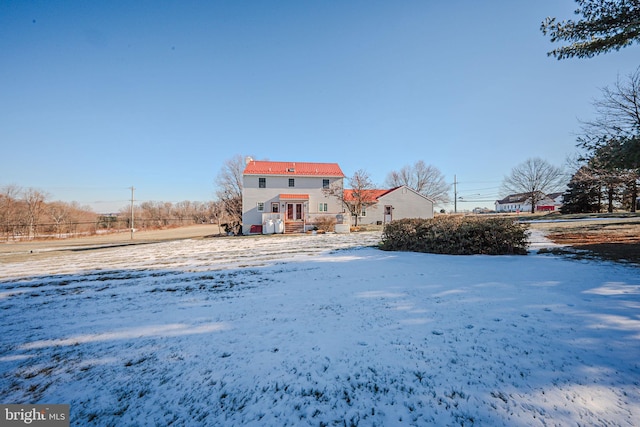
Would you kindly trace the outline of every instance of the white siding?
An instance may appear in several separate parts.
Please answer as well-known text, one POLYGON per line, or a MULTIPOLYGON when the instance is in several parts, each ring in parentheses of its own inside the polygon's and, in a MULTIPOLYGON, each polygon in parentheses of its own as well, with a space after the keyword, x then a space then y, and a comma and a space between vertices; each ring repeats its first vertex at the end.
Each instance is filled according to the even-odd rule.
POLYGON ((330 185, 337 181, 342 185, 343 178, 320 176, 301 176, 289 175, 285 176, 271 175, 243 175, 243 233, 248 234, 252 225, 262 225, 262 213, 257 210, 258 202, 264 203, 265 209, 264 213, 269 213, 273 202, 280 202, 280 213, 284 212, 283 202, 279 198, 279 194, 307 194, 309 199, 305 209, 305 215, 309 221, 315 216, 328 215, 334 215, 343 211, 340 201, 335 197, 323 194, 323 179, 330 179, 330 185), (319 202, 327 203, 327 212, 319 212, 319 202), (259 178, 266 178, 266 188, 259 188, 259 178), (289 181, 292 177, 295 181, 295 187, 289 187, 289 181))
POLYGON ((378 222, 384 223, 384 206, 392 206, 392 220, 408 218, 433 218, 434 214, 434 202, 411 189, 403 186, 378 198, 378 204, 366 208, 367 216, 359 218, 359 224, 375 224, 378 222))

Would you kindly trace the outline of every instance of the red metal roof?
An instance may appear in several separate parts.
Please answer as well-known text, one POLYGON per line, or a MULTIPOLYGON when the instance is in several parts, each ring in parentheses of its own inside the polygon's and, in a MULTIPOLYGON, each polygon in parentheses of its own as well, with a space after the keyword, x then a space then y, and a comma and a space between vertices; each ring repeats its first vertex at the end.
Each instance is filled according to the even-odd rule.
POLYGON ((307 194, 280 194, 279 197, 280 199, 284 199, 303 200, 309 200, 309 195, 307 194))
POLYGON ((320 163, 298 162, 287 162, 255 161, 252 160, 247 164, 243 173, 246 175, 287 175, 294 176, 298 175, 307 176, 319 176, 344 177, 344 174, 337 163, 320 163))
MULTIPOLYGON (((363 200, 371 201, 376 200, 380 197, 398 188, 397 187, 390 189, 381 189, 361 190, 363 200)), ((354 194, 355 190, 351 189, 344 189, 343 196, 345 201, 354 201, 355 199, 354 194)))

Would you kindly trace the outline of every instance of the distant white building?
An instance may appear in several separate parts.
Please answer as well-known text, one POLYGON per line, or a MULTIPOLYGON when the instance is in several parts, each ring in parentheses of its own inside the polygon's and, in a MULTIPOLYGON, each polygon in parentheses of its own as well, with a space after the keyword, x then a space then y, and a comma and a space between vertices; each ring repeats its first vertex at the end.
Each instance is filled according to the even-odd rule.
MULTIPOLYGON (((509 195, 502 199, 495 202, 495 208, 496 212, 531 212, 531 198, 528 193, 519 193, 509 195)), ((552 193, 545 195, 544 193, 538 192, 539 199, 536 203, 535 210, 539 212, 553 212, 558 210, 562 205, 563 193, 552 193)))
POLYGON ((536 205, 536 211, 545 212, 552 212, 559 211, 560 207, 562 207, 563 201, 563 193, 560 192, 556 193, 551 193, 546 195, 544 199, 539 201, 536 205))

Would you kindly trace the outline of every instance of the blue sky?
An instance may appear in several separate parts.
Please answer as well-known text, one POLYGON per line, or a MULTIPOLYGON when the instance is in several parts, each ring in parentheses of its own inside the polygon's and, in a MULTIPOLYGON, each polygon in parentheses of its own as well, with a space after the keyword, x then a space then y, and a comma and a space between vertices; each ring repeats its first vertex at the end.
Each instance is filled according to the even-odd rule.
POLYGON ((224 161, 238 154, 267 160, 337 162, 348 176, 364 168, 375 183, 382 184, 387 174, 419 159, 440 169, 450 183, 457 177, 458 195, 471 202, 458 204, 460 209, 494 205, 503 177, 516 165, 536 155, 560 166, 573 153, 580 120, 594 117, 591 102, 599 97, 601 89, 640 66, 640 49, 637 45, 591 59, 554 60, 545 54, 554 47, 538 28, 546 15, 570 19, 576 6, 573 0, 427 1, 122 1, 94 2, 0 1, 0 186, 12 184, 47 191, 50 200, 77 201, 100 212, 116 211, 127 204, 132 184, 139 200, 171 201, 215 199, 215 179, 224 161))

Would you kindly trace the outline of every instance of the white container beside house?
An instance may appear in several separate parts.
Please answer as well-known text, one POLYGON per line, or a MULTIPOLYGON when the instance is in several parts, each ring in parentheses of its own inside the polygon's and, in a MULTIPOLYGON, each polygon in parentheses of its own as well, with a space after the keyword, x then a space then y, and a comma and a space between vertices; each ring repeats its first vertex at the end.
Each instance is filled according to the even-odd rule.
POLYGON ((275 232, 275 225, 273 220, 271 219, 267 219, 263 225, 263 234, 274 234, 275 232))

